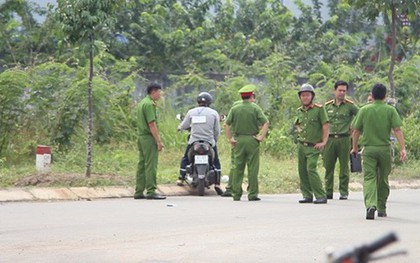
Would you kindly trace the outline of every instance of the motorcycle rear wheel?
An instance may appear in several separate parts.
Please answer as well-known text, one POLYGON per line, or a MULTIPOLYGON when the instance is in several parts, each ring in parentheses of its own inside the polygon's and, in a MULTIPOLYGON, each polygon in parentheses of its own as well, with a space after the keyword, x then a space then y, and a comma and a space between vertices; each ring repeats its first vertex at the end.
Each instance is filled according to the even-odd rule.
POLYGON ((199 196, 203 196, 204 195, 205 187, 205 179, 199 179, 197 187, 199 196))

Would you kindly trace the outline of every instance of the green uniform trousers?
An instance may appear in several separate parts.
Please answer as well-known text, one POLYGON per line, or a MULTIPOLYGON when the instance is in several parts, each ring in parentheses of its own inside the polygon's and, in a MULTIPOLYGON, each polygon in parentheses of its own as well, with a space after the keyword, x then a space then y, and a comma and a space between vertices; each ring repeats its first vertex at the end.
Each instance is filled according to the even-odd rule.
POLYGON ((232 183, 232 195, 234 200, 238 200, 241 198, 243 190, 242 188, 245 166, 249 167, 248 168, 248 199, 252 199, 258 197, 259 189, 258 184, 259 162, 259 143, 253 136, 244 135, 235 137, 237 142, 234 148, 234 165, 232 183))
POLYGON ((334 191, 334 175, 335 165, 338 157, 340 167, 339 178, 339 191, 341 196, 348 196, 349 174, 350 145, 351 143, 350 138, 351 137, 347 136, 338 138, 330 137, 326 146, 323 152, 323 158, 325 170, 325 189, 327 195, 332 195, 334 191))
POLYGON ((158 154, 157 145, 152 135, 145 135, 143 136, 139 136, 138 142, 139 154, 139 159, 136 177, 136 187, 134 197, 142 196, 145 189, 147 195, 151 195, 155 193, 157 186, 157 179, 156 181, 157 174, 158 154))
POLYGON ((375 206, 379 212, 386 212, 386 204, 390 191, 388 177, 391 171, 391 146, 366 146, 363 151, 362 156, 364 175, 364 182, 363 186, 364 200, 366 208, 375 206))
POLYGON ((300 187, 303 197, 312 199, 314 195, 316 199, 327 197, 325 191, 323 187, 321 179, 317 171, 317 164, 320 153, 320 151, 316 149, 312 146, 305 146, 298 142, 298 169, 300 181, 300 187))

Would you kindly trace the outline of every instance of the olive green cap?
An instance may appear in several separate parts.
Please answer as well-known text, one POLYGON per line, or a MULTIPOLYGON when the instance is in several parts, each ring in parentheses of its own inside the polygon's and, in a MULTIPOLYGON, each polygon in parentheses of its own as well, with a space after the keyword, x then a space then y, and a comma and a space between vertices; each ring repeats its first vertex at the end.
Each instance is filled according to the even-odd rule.
POLYGON ((252 84, 248 84, 244 86, 239 90, 239 93, 251 93, 255 92, 256 88, 256 85, 252 84))

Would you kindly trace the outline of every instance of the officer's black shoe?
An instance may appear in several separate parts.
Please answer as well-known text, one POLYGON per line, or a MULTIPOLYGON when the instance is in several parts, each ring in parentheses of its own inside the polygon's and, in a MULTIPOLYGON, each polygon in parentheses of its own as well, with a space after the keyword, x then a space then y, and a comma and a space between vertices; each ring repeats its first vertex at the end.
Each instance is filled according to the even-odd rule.
POLYGON ((378 217, 387 217, 387 213, 385 212, 378 211, 378 217))
POLYGON ((327 194, 327 199, 333 199, 333 194, 327 194))
POLYGON ((366 219, 369 220, 374 220, 375 218, 376 207, 369 207, 367 210, 366 215, 366 219))
POLYGON ((158 195, 160 194, 152 194, 150 195, 146 195, 146 199, 151 200, 162 200, 166 199, 166 196, 158 195))
POLYGON ((249 198, 248 201, 259 201, 262 199, 258 197, 252 197, 254 198, 249 198))
POLYGON ((134 196, 134 199, 146 199, 146 196, 142 195, 138 195, 140 196, 134 196))
POLYGON ((315 204, 326 204, 327 202, 327 198, 318 198, 312 202, 315 204))
POLYGON ((215 186, 214 188, 218 195, 223 195, 223 190, 219 187, 221 186, 215 186))
POLYGON ((341 195, 339 198, 339 200, 347 200, 348 198, 348 196, 346 195, 341 195))
POLYGON ((313 203, 313 199, 311 198, 304 198, 298 201, 300 203, 313 203))
POLYGON ((220 195, 223 197, 232 197, 232 195, 230 191, 226 191, 220 195))

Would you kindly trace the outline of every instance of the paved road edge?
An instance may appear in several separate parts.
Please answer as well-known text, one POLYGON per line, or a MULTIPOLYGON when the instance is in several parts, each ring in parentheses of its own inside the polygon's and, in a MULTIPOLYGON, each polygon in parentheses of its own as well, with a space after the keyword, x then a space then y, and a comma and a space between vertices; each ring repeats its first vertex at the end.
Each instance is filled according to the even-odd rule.
MULTIPOLYGON (((120 186, 98 187, 60 187, 56 188, 44 187, 35 187, 16 188, 0 189, 0 202, 38 201, 80 200, 87 200, 109 198, 133 198, 134 187, 120 186)), ((172 184, 163 184, 158 186, 158 193, 168 196, 180 196, 197 194, 195 190, 187 186, 182 187, 172 184)), ((392 180, 390 183, 391 189, 420 189, 420 180, 392 180)), ((349 186, 352 191, 362 191, 362 184, 355 182, 351 182, 349 186)), ((206 193, 206 195, 217 195, 212 186, 206 193)), ((222 185, 223 190, 226 185, 222 185)), ((244 185, 243 189, 246 189, 246 185, 244 185)))

